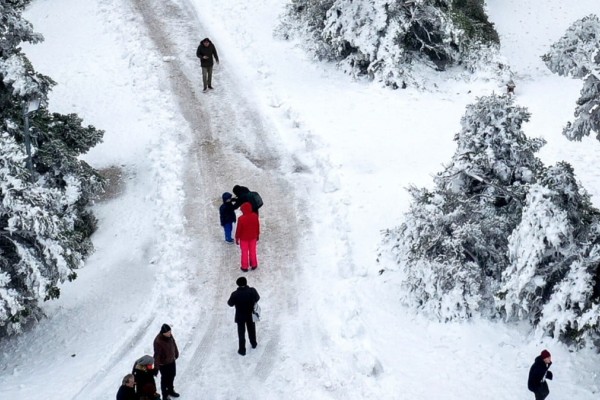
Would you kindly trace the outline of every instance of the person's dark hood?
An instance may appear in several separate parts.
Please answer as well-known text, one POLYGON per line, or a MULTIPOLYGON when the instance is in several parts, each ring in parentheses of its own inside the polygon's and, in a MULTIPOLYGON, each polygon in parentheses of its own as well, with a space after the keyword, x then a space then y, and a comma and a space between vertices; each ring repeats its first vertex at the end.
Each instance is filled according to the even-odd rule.
POLYGON ((235 185, 232 190, 234 194, 238 197, 239 197, 249 192, 249 189, 246 187, 238 185, 235 185))
POLYGON ((207 41, 212 44, 211 40, 207 37, 203 39, 202 39, 201 43, 205 43, 203 42, 207 41))

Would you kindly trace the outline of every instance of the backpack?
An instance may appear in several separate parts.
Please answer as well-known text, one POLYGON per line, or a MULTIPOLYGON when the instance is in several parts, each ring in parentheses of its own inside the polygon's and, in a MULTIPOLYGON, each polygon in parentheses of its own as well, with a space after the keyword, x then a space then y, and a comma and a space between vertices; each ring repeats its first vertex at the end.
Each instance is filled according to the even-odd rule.
POLYGON ((262 206, 263 205, 263 201, 261 197, 258 192, 249 192, 249 200, 250 202, 256 210, 260 209, 262 206))

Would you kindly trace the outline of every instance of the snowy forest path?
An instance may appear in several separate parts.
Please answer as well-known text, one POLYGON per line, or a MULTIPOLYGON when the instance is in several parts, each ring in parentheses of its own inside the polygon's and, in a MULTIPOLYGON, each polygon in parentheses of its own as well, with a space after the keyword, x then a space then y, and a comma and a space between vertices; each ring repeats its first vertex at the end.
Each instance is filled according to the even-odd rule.
POLYGON ((257 326, 259 347, 243 358, 237 355, 237 335, 232 312, 225 303, 235 287, 235 280, 240 275, 238 247, 224 243, 222 229, 218 223, 218 209, 222 192, 229 191, 237 183, 260 192, 265 202, 261 215, 262 234, 259 244, 259 269, 248 274, 249 284, 257 288, 262 297, 261 304, 277 305, 277 313, 288 314, 295 308, 294 268, 300 228, 293 205, 292 191, 281 177, 282 160, 273 145, 270 130, 259 117, 259 113, 238 93, 234 75, 224 67, 216 66, 213 78, 217 93, 201 94, 201 73, 195 50, 201 38, 199 23, 191 7, 185 2, 165 2, 158 0, 130 0, 142 16, 150 37, 163 58, 174 56, 175 60, 165 63, 173 96, 192 133, 188 154, 184 186, 185 196, 186 239, 190 241, 190 253, 184 256, 196 276, 189 281, 189 304, 178 304, 186 313, 195 313, 194 327, 179 327, 175 330, 181 350, 176 384, 180 391, 191 395, 211 393, 213 398, 232 398, 244 390, 250 398, 264 398, 263 389, 250 384, 259 372, 260 381, 266 380, 277 359, 281 321, 275 312, 275 307, 263 306, 263 310, 270 309, 268 322, 257 326))

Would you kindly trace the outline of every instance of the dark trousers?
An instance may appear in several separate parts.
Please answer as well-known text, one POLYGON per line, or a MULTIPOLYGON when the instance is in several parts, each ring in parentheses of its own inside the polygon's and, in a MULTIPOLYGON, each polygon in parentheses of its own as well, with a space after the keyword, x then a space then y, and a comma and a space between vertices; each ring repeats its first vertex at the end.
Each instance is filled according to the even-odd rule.
POLYGON ((245 352, 246 348, 245 347, 245 332, 247 327, 250 344, 254 347, 257 345, 256 336, 256 328, 254 322, 250 321, 251 322, 238 322, 237 324, 238 330, 239 346, 238 350, 245 352))
POLYGON ((202 67, 203 88, 206 89, 209 87, 212 87, 212 74, 213 66, 210 66, 206 67, 202 67))
POLYGON ((538 389, 534 392, 535 396, 535 400, 544 400, 549 394, 549 390, 548 386, 546 382, 542 382, 542 383, 538 389))
POLYGON ((159 366, 159 370, 161 375, 161 391, 163 395, 163 399, 167 395, 174 392, 174 379, 176 375, 176 366, 175 362, 159 366))

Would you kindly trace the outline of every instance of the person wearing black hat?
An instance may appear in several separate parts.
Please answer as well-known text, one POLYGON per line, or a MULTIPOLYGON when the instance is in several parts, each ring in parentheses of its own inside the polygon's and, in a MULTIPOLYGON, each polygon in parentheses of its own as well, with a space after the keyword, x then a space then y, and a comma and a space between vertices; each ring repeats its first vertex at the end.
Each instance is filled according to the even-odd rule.
POLYGON ((235 316, 234 320, 237 324, 238 336, 239 341, 238 354, 246 356, 245 333, 247 327, 249 340, 253 349, 257 347, 255 322, 253 322, 252 313, 254 309, 254 305, 259 301, 260 297, 256 289, 248 286, 247 281, 245 277, 241 277, 236 280, 237 288, 231 295, 227 303, 231 307, 235 307, 235 316))
POLYGON ((535 358, 534 364, 530 368, 528 380, 528 389, 533 392, 535 396, 535 400, 544 400, 549 394, 549 390, 547 380, 552 380, 553 376, 552 372, 548 370, 552 364, 550 351, 546 350, 543 350, 540 355, 535 358))
POLYGON ((161 375, 161 384, 162 400, 168 400, 169 396, 176 397, 180 396, 174 389, 174 379, 176 375, 176 360, 179 356, 179 353, 177 345, 171 331, 171 327, 167 324, 163 324, 159 333, 154 340, 154 359, 161 375))

